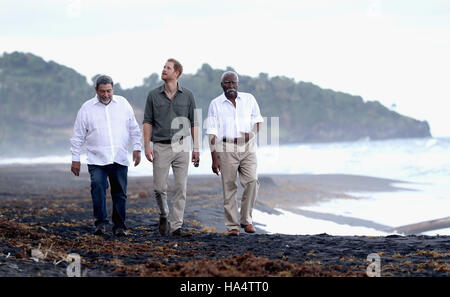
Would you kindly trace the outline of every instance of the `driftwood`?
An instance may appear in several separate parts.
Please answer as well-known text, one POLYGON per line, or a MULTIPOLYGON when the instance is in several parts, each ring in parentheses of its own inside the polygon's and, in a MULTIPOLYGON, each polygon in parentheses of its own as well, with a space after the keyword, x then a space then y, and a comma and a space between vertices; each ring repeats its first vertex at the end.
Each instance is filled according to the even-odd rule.
POLYGON ((388 229, 387 232, 395 232, 407 235, 410 235, 419 234, 423 232, 441 229, 446 228, 450 228, 450 217, 444 217, 446 218, 437 219, 418 223, 406 225, 388 229))

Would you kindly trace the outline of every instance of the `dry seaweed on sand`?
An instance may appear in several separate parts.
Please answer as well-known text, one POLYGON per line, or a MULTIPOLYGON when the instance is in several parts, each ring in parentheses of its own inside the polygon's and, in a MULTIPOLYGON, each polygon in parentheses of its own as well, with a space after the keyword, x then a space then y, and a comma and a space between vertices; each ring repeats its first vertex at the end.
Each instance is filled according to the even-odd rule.
MULTIPOLYGON (((223 231, 223 211, 221 203, 220 188, 209 187, 200 179, 190 181, 184 227, 192 232, 193 236, 186 238, 159 235, 157 206, 149 190, 149 180, 141 178, 130 178, 127 207, 127 238, 114 238, 110 226, 105 236, 93 236, 92 208, 88 180, 74 185, 62 178, 58 183, 54 181, 46 183, 44 179, 37 183, 32 190, 25 188, 6 193, 13 185, 4 186, 5 191, 0 199, 0 276, 66 276, 68 254, 79 254, 83 276, 219 276, 296 277, 300 276, 329 277, 366 276, 368 254, 377 253, 381 260, 381 276, 450 276, 450 236, 398 236, 378 237, 352 236, 264 234, 259 228, 256 234, 247 234, 243 232, 237 237, 226 236, 223 231)), ((27 179, 26 172, 16 176, 18 184, 27 179)), ((110 197, 107 207, 110 211, 110 197)))

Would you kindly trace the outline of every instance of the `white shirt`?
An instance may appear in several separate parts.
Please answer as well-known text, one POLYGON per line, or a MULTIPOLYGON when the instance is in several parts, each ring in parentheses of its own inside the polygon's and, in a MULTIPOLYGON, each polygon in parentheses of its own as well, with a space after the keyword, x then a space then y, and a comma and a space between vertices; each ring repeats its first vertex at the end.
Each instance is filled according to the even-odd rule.
POLYGON ((101 166, 111 164, 115 162, 125 166, 129 166, 128 153, 128 146, 131 139, 133 146, 133 150, 141 150, 141 133, 140 128, 136 121, 133 109, 127 100, 121 96, 113 95, 111 102, 106 106, 98 100, 97 96, 85 102, 81 107, 77 115, 71 140, 71 145, 72 161, 80 161, 80 155, 82 146, 86 143, 88 164, 99 165, 101 166))
POLYGON ((239 138, 244 136, 244 133, 250 133, 254 125, 263 121, 258 104, 254 96, 249 93, 238 92, 236 100, 236 107, 222 94, 211 101, 208 113, 206 134, 210 134, 215 135, 218 139, 222 140, 222 138, 239 138))

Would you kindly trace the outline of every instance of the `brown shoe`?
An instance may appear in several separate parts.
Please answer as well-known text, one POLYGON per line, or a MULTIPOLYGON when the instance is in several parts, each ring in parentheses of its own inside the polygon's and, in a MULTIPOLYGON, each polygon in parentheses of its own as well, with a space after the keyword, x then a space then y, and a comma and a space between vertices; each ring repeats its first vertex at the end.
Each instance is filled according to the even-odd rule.
POLYGON ((233 229, 229 231, 228 234, 230 236, 238 236, 239 234, 239 230, 237 229, 233 229))
POLYGON ((245 232, 248 233, 255 233, 256 231, 252 224, 244 225, 241 224, 241 227, 243 227, 245 232))

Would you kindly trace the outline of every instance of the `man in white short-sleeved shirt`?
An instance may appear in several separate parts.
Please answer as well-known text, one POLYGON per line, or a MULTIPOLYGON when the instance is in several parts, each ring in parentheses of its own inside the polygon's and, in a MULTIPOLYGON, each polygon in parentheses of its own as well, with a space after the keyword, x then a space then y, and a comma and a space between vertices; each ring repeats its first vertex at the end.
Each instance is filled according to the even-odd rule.
POLYGON ((256 134, 263 119, 257 102, 253 95, 248 93, 238 92, 238 75, 232 71, 227 71, 222 75, 221 84, 224 93, 211 101, 208 112, 206 135, 209 134, 212 159, 212 171, 216 174, 221 174, 223 187, 225 223, 229 235, 238 235, 241 227, 248 233, 255 233, 252 223, 252 211, 258 194, 259 184, 257 173, 256 142, 256 134), (236 197, 237 193, 236 177, 238 172, 241 184, 244 188, 241 204, 240 221, 238 217, 238 210, 236 197))
POLYGON ((133 155, 134 167, 140 163, 141 140, 142 134, 135 118, 134 112, 131 106, 125 98, 121 96, 113 95, 113 82, 111 78, 103 75, 97 79, 95 89, 97 95, 83 104, 77 115, 71 140, 72 165, 70 170, 78 177, 80 172, 80 156, 82 147, 86 144, 88 168, 91 180, 91 193, 93 204, 96 229, 93 234, 102 235, 106 232, 105 226, 109 223, 107 219, 106 200, 106 191, 108 187, 108 179, 111 186, 111 193, 113 204, 112 220, 113 224, 113 233, 117 236, 125 236, 125 232, 127 175, 129 163, 128 156, 128 146, 131 140, 133 147, 133 155))

